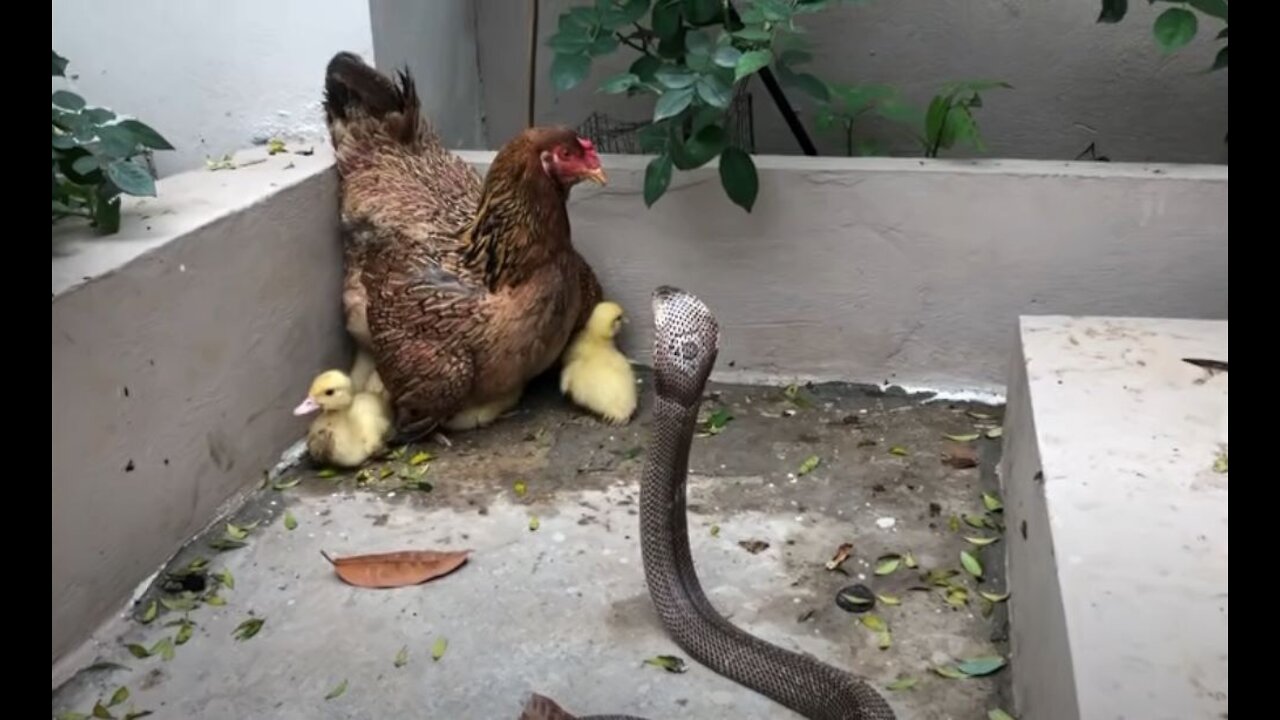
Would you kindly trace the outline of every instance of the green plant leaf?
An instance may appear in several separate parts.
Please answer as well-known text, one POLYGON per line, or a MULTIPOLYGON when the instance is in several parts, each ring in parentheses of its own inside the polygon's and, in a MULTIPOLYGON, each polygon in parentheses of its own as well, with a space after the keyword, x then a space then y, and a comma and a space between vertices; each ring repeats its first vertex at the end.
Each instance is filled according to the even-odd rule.
POLYGON ((56 51, 52 51, 52 77, 64 77, 65 75, 66 68, 69 62, 66 58, 60 55, 56 51))
POLYGON ((133 133, 119 125, 109 125, 99 128, 98 132, 100 152, 108 158, 115 160, 125 160, 135 155, 138 149, 138 142, 133 133))
POLYGON ((759 27, 748 27, 733 33, 733 37, 753 42, 769 42, 772 38, 772 33, 759 27))
POLYGON ((630 89, 640 83, 639 76, 631 72, 626 72, 615 75, 603 81, 599 87, 599 92, 610 94, 616 94, 624 92, 630 89))
POLYGON ((1101 12, 1096 22, 1113 24, 1121 21, 1127 13, 1128 5, 1127 0, 1102 0, 1101 12))
POLYGON ((683 0, 684 14, 689 23, 696 26, 706 25, 718 21, 720 17, 721 7, 721 0, 683 0))
POLYGON ((675 673, 683 673, 687 671, 687 666, 684 660, 678 656, 668 655, 659 655, 642 661, 644 664, 658 667, 668 672, 675 673))
POLYGON ((236 640, 244 641, 254 637, 261 629, 265 621, 265 618, 252 617, 241 622, 234 630, 232 634, 236 640))
POLYGON ((107 175, 111 180, 122 192, 136 196, 154 197, 156 193, 155 182, 146 169, 135 163, 125 160, 116 160, 107 165, 106 171, 107 175))
POLYGON ((583 28, 572 26, 555 34, 547 42, 547 46, 558 54, 578 55, 588 50, 592 45, 592 39, 583 28))
POLYGON ((708 124, 695 133, 683 146, 688 159, 692 164, 690 169, 704 165, 723 151, 727 144, 728 136, 724 129, 716 124, 708 124))
POLYGON ((680 0, 657 0, 653 7, 651 19, 652 23, 652 29, 660 40, 672 41, 677 37, 681 29, 681 13, 680 0))
POLYGON ((583 55, 575 55, 557 54, 551 64, 551 76, 553 88, 558 92, 565 92, 579 85, 590 73, 591 59, 583 55))
POLYGON ((146 647, 139 644, 127 644, 126 648, 135 658, 142 659, 149 657, 151 653, 146 647))
POLYGON ((647 207, 651 207, 666 191, 672 178, 673 164, 670 156, 664 153, 651 160, 646 167, 643 196, 647 207))
POLYGON ((769 50, 754 50, 742 54, 734 67, 735 77, 735 83, 769 65, 773 59, 773 53, 769 50))
POLYGON ((110 234, 117 232, 120 226, 121 206, 121 200, 117 197, 109 200, 98 200, 94 206, 94 224, 99 233, 110 234))
POLYGON ((290 511, 286 510, 283 521, 284 526, 287 530, 291 531, 297 528, 298 522, 295 516, 290 511))
POLYGON ((791 83, 799 89, 817 100, 823 102, 827 102, 830 98, 830 93, 827 85, 814 75, 807 73, 794 74, 791 78, 791 83))
POLYGON ((1227 69, 1228 65, 1228 47, 1223 47, 1217 54, 1213 63, 1209 71, 1214 71, 1222 69, 1227 69))
POLYGON ((1217 34, 1216 39, 1228 39, 1228 28, 1225 28, 1217 34))
POLYGON ((989 656, 970 659, 957 663, 956 668, 961 672, 970 677, 979 677, 989 675, 995 672, 1005 666, 1006 662, 1004 658, 997 656, 989 656))
POLYGON ((713 57, 714 64, 720 67, 727 68, 734 68, 737 64, 742 56, 742 52, 731 45, 726 45, 717 49, 713 57))
POLYGON ((432 647, 432 653, 431 653, 433 661, 439 661, 444 655, 448 646, 447 638, 441 637, 435 640, 432 647))
POLYGON ((1224 0, 1188 0, 1189 5, 1207 15, 1224 21, 1228 21, 1228 3, 1224 0))
POLYGON ((348 685, 348 680, 344 679, 336 686, 327 693, 324 697, 326 701, 338 698, 346 692, 348 685))
POLYGON ((666 88, 673 90, 687 88, 693 85, 698 78, 696 74, 684 67, 676 65, 663 65, 655 74, 655 79, 666 88))
POLYGON ((679 114, 685 110, 692 102, 695 92, 692 87, 685 87, 680 89, 670 90, 660 96, 655 105, 653 120, 656 123, 679 114))
POLYGON ((863 625, 872 631, 883 632, 888 630, 888 626, 886 622, 877 615, 868 613, 861 616, 860 620, 863 625))
POLYGON ((720 157, 719 170, 722 185, 731 201, 750 213, 758 196, 759 183, 757 172, 751 156, 739 148, 731 146, 725 148, 720 157))
POLYGON ((99 125, 110 122, 116 118, 115 113, 106 108, 86 108, 82 113, 86 120, 94 124, 99 125))
POLYGON ((931 146, 939 145, 945 119, 949 112, 951 105, 950 101, 943 95, 937 95, 930 101, 925 120, 925 138, 931 146))
POLYGON ((821 461, 818 455, 811 455, 803 461, 797 470, 796 475, 799 476, 803 476, 810 473, 818 467, 821 461))
POLYGON ((86 155, 76 158, 72 163, 72 167, 76 173, 86 175, 99 168, 99 162, 97 157, 92 155, 86 155))
POLYGON ((69 111, 77 112, 83 109, 86 104, 84 99, 79 95, 73 92, 66 90, 60 90, 52 92, 52 104, 69 111))
POLYGON ((641 19, 648 12, 651 0, 625 0, 619 9, 624 24, 629 24, 634 23, 641 19))
POLYGON ((1198 20, 1195 14, 1183 8, 1171 8, 1166 10, 1158 16, 1153 26, 1153 34, 1158 44, 1165 53, 1174 51, 1184 46, 1192 40, 1196 34, 1198 27, 1198 20))
POLYGON ((732 98, 732 88, 715 74, 707 74, 698 78, 695 84, 697 95, 710 106, 721 109, 729 108, 732 98))
POLYGON ((635 75, 641 80, 645 82, 656 82, 656 71, 664 65, 661 60, 651 55, 644 55, 633 62, 629 69, 631 73, 635 75))
POLYGON ((988 720, 1015 720, 1015 718, 1004 710, 999 708, 996 708, 989 711, 987 715, 988 720))
POLYGON ((124 686, 121 686, 116 689, 108 703, 108 707, 113 707, 121 704, 127 701, 130 695, 128 688, 124 686))
POLYGON ((619 40, 612 34, 607 34, 601 33, 592 43, 587 52, 592 56, 596 57, 609 54, 616 50, 620 44, 619 40))
POLYGON ((874 573, 881 576, 891 574, 899 568, 902 559, 900 555, 892 554, 878 558, 874 569, 874 573))
POLYGON ((1004 507, 999 497, 993 493, 989 492, 982 492, 982 498, 985 509, 991 512, 1002 512, 1004 507))
POLYGON ((714 48, 714 44, 704 32, 700 31, 694 31, 686 33, 685 42, 686 50, 689 55, 694 56, 706 57, 710 56, 714 48))
POLYGON ((135 119, 127 119, 120 122, 117 126, 131 132, 136 140, 144 147, 156 150, 171 150, 175 148, 167 140, 151 127, 135 119))

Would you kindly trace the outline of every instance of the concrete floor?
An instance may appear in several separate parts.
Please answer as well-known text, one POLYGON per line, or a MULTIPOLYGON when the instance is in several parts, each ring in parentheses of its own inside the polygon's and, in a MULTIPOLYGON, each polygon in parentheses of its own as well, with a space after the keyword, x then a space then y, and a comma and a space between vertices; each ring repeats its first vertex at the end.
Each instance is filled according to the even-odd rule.
MULTIPOLYGON (((430 464, 408 466, 415 449, 386 464, 395 473, 368 483, 300 468, 284 476, 302 481, 284 490, 265 487, 233 514, 236 524, 258 523, 242 548, 218 552, 207 545, 226 531, 195 539, 171 564, 171 570, 207 557, 209 572, 231 571, 235 587, 218 590, 226 605, 199 603, 189 612, 164 610, 149 624, 138 621, 160 588, 145 594, 131 612, 96 633, 98 661, 53 692, 53 712, 91 712, 95 702, 126 686, 131 697, 110 710, 118 718, 133 709, 154 711, 156 718, 516 718, 526 692, 547 694, 577 714, 624 712, 653 718, 781 718, 789 711, 691 661, 686 674, 669 673, 641 661, 660 654, 685 655, 664 635, 646 595, 638 546, 636 504, 649 407, 625 429, 609 428, 572 410, 542 387, 514 414, 488 430, 455 436, 451 450, 430 444, 430 464), (416 549, 473 549, 470 561, 454 573, 414 587, 375 591, 345 585, 322 556, 416 549), (133 658, 126 645, 152 646, 179 633, 183 615, 195 624, 189 641, 176 646, 171 658, 133 658), (236 641, 232 631, 251 615, 265 621, 256 637, 236 641), (401 485, 425 466, 431 492, 401 485), (432 647, 442 637, 449 643, 443 657, 433 662, 432 647), (407 663, 395 663, 401 648, 407 648, 407 663), (298 523, 286 529, 285 509, 298 523), (325 698, 345 681, 343 694, 325 698)), ((1007 669, 983 678, 948 679, 930 669, 967 658, 1005 654, 1005 604, 986 617, 975 589, 1003 590, 1003 542, 976 548, 961 537, 995 534, 965 526, 954 531, 952 516, 983 515, 982 490, 994 487, 1000 440, 984 438, 972 442, 981 463, 963 470, 941 462, 949 434, 968 434, 999 422, 1000 409, 824 384, 789 398, 779 388, 715 386, 703 412, 725 407, 734 417, 719 434, 695 440, 690 485, 690 528, 700 575, 713 603, 735 623, 771 641, 856 671, 882 687, 905 675, 919 680, 913 689, 885 692, 901 718, 985 718, 991 708, 1007 707, 1007 669), (833 602, 838 589, 859 581, 903 601, 875 610, 891 627, 892 647, 878 650, 876 635, 833 602), (972 601, 957 609, 920 579, 925 570, 959 568, 964 548, 981 558, 988 576, 980 585, 967 578, 972 601), (920 565, 879 577, 872 572, 877 556, 910 551, 920 565), (840 572, 823 566, 846 541, 855 548, 840 572), (810 455, 822 460, 815 470, 796 477, 810 455), (739 543, 768 542, 765 550, 752 554, 739 543)))

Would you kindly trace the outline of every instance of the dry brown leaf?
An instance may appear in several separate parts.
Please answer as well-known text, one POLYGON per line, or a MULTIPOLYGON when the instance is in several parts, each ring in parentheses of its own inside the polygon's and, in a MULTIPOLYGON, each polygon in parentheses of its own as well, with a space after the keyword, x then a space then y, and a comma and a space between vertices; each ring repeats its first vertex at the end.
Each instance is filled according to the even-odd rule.
POLYGON ((336 573, 344 582, 358 587, 375 588, 394 588, 419 584, 447 574, 458 568, 467 561, 470 550, 445 552, 435 551, 409 551, 341 557, 331 557, 322 551, 322 555, 333 565, 336 573))
POLYGON ((826 563, 826 569, 834 571, 847 560, 850 554, 853 549, 853 545, 849 543, 845 543, 840 545, 832 559, 826 563))
POLYGON ((978 466, 979 462, 976 450, 969 444, 952 442, 948 444, 947 450, 943 458, 943 462, 947 465, 954 468, 961 469, 972 468, 978 466))

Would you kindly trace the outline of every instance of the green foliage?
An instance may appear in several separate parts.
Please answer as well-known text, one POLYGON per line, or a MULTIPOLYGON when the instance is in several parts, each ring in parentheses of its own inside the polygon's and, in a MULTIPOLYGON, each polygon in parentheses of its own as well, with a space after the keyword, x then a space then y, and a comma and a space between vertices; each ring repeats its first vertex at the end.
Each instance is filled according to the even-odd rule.
MULTIPOLYGON (((172 150, 172 146, 154 129, 135 119, 120 119, 110 110, 89 106, 81 96, 67 89, 52 92, 52 218, 54 223, 68 217, 85 217, 102 235, 119 231, 121 195, 152 196, 156 194, 154 177, 136 159, 152 150, 172 150)), ((52 77, 64 77, 68 61, 54 51, 52 55, 52 77)))
MULTIPOLYGON (((1174 5, 1163 10, 1156 18, 1152 26, 1153 35, 1159 47, 1166 53, 1174 52, 1191 42, 1200 30, 1200 20, 1192 10, 1223 23, 1223 27, 1217 34, 1215 39, 1226 41, 1228 37, 1228 0, 1149 0, 1149 4, 1174 5)), ((1117 23, 1124 19, 1128 11, 1128 0, 1102 0, 1098 23, 1117 23)), ((1228 50, 1225 42, 1207 70, 1213 71, 1227 68, 1228 50)))

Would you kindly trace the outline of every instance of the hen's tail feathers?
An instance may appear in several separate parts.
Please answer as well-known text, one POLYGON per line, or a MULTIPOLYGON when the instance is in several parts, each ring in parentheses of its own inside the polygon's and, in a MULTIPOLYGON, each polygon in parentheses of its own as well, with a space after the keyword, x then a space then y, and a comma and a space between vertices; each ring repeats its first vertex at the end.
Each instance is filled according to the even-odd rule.
POLYGON ((364 62, 362 58, 350 52, 340 52, 332 58, 326 69, 324 99, 326 118, 335 148, 346 133, 355 131, 360 126, 380 126, 388 135, 402 143, 411 143, 420 133, 420 103, 415 84, 407 70, 398 71, 394 81, 364 62))
POLYGON ((549 698, 536 693, 530 693, 526 695, 520 720, 575 720, 574 716, 570 714, 549 698))

